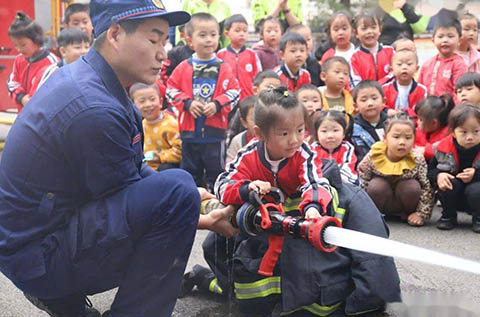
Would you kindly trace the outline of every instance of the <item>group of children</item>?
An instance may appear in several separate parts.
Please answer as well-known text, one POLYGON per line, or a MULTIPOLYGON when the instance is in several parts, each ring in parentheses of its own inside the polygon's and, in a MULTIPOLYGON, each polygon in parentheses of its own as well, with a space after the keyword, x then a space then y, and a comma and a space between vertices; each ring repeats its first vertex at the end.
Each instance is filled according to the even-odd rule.
MULTIPOLYGON (((145 161, 155 170, 179 167, 190 172, 199 186, 204 186, 216 194, 222 204, 239 206, 248 202, 250 191, 266 196, 272 187, 279 187, 300 217, 313 218, 329 215, 345 219, 343 226, 386 237, 388 233, 377 210, 384 214, 398 215, 411 226, 421 226, 430 218, 436 197, 440 200, 443 210, 437 227, 446 231, 457 226, 457 210, 472 213, 473 232, 480 233, 480 174, 476 171, 480 164, 480 55, 476 50, 477 22, 475 16, 465 15, 460 20, 442 21, 435 27, 433 39, 439 53, 420 67, 414 41, 399 38, 391 47, 380 44, 381 23, 375 15, 362 13, 353 20, 347 11, 333 14, 327 26, 332 47, 320 56, 313 57, 312 32, 304 25, 291 26, 284 35, 279 19, 267 17, 260 28, 261 41, 250 48, 246 47, 249 23, 241 14, 232 15, 224 23, 224 32, 230 44, 218 51, 220 29, 217 20, 209 13, 196 13, 182 29, 184 47, 171 49, 164 70, 155 85, 135 84, 129 88, 130 96, 142 114, 145 139, 145 161), (364 228, 359 219, 368 214, 370 227, 364 228)), ((8 31, 20 54, 15 63, 9 85, 12 96, 19 104, 19 110, 55 69, 73 61, 85 52, 91 42, 91 24, 83 18, 88 17, 88 6, 71 6, 67 9, 65 23, 83 30, 65 28, 58 38, 62 63, 42 47, 43 34, 36 23, 21 13, 8 31)), ((352 259, 360 258, 365 280, 363 284, 353 279, 354 289, 339 280, 331 281, 332 290, 319 285, 315 300, 308 302, 284 302, 280 311, 341 309, 349 313, 382 310, 385 302, 399 300, 398 278, 393 262, 382 257, 361 256, 352 251, 343 250, 331 256, 348 267, 352 259), (371 264, 380 261, 384 271, 377 276, 371 264), (355 295, 365 300, 356 302, 355 295)), ((261 295, 242 298, 242 292, 254 292, 256 288, 281 281, 260 278, 255 271, 265 250, 252 251, 265 245, 252 238, 238 237, 235 253, 242 254, 232 265, 206 258, 216 274, 199 268, 183 285, 205 285, 211 289, 227 291, 228 285, 212 286, 226 264, 241 274, 235 290, 237 298, 262 302, 266 298, 278 300, 278 287, 261 295)), ((204 244, 205 254, 217 253, 217 242, 204 244)), ((295 251, 311 252, 297 245, 295 251)))

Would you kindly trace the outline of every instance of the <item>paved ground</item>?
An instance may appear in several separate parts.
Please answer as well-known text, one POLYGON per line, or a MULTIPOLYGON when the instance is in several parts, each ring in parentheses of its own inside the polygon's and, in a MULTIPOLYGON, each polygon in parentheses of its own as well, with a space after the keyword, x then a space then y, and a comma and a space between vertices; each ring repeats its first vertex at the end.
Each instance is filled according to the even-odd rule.
MULTIPOLYGON (((397 266, 401 279, 404 303, 392 305, 388 310, 391 316, 480 316, 480 276, 435 266, 400 259, 396 259, 397 266)), ((461 214, 459 220, 460 224, 458 228, 450 232, 441 232, 435 228, 434 223, 441 215, 436 207, 432 220, 424 228, 412 228, 395 220, 389 221, 391 232, 391 239, 431 249, 474 260, 480 263, 480 235, 471 231, 471 217, 465 214, 461 214)), ((192 295, 178 301, 173 316, 182 316, 211 317, 218 316, 240 316, 232 303, 220 301, 210 296, 194 292, 192 295)), ((46 316, 25 300, 23 296, 4 276, 0 274, 0 317, 9 316, 46 316)), ((201 244, 207 232, 198 231, 194 247, 188 265, 189 270, 195 263, 206 265, 202 255, 201 244)), ((115 290, 90 297, 96 308, 103 312, 108 309, 115 295, 115 290)), ((0 141, 7 128, 0 124, 0 141)))

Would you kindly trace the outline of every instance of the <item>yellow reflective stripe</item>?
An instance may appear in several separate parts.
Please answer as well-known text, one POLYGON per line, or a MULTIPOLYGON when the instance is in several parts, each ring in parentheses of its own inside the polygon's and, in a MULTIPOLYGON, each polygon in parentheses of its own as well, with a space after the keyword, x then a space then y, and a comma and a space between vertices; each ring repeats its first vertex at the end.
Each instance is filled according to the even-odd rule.
POLYGON ((223 290, 222 289, 218 284, 218 280, 219 279, 215 278, 210 282, 209 287, 209 291, 213 293, 219 294, 223 294, 223 290))
POLYGON ((327 316, 334 312, 335 311, 340 307, 342 303, 341 302, 330 306, 324 306, 314 303, 310 305, 306 306, 303 306, 297 309, 288 312, 282 313, 281 312, 281 316, 288 315, 301 310, 306 310, 315 315, 320 316, 327 316))
POLYGON ((298 207, 302 200, 301 196, 297 198, 291 199, 292 198, 287 198, 283 205, 283 208, 286 213, 290 212, 291 211, 299 210, 299 208, 298 207))
POLYGON ((342 222, 346 212, 347 211, 343 208, 338 207, 335 211, 335 218, 336 218, 342 222))
POLYGON ((266 297, 273 294, 281 294, 281 279, 279 276, 266 278, 252 283, 240 283, 236 282, 234 283, 236 296, 237 299, 250 299, 257 298, 266 297))

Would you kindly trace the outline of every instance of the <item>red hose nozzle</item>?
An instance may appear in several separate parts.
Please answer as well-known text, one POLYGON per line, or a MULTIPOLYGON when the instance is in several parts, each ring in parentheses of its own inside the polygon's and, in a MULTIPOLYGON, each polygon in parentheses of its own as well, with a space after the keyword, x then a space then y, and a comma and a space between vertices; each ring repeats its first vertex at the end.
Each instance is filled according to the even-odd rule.
POLYGON ((311 219, 311 223, 308 229, 308 239, 313 246, 317 249, 324 252, 332 252, 337 249, 338 246, 329 244, 324 240, 324 232, 327 227, 332 226, 341 227, 341 222, 337 218, 328 216, 323 216, 325 217, 311 219))

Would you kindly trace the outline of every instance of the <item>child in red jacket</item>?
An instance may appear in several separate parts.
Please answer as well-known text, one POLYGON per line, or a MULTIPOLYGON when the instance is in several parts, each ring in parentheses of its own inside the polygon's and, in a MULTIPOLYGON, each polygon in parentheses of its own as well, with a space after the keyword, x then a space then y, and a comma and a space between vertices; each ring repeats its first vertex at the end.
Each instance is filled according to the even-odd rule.
POLYGON ((247 97, 253 95, 252 85, 255 77, 258 73, 262 71, 262 67, 259 59, 256 53, 251 49, 246 47, 245 43, 248 37, 248 24, 246 19, 240 14, 235 14, 226 20, 224 25, 226 37, 230 40, 231 44, 217 53, 217 57, 223 60, 230 65, 239 83, 241 89, 240 100, 242 100, 247 97))
POLYGON ((277 66, 274 70, 280 77, 283 85, 287 86, 288 90, 295 92, 296 90, 304 85, 311 83, 310 73, 303 67, 307 58, 307 43, 303 36, 297 33, 287 32, 282 37, 280 41, 280 55, 283 61, 281 65, 277 66))
POLYGON ((198 186, 202 186, 205 177, 207 186, 211 191, 216 178, 223 170, 225 147, 225 133, 227 126, 227 119, 231 108, 237 104, 239 96, 239 85, 229 65, 216 57, 215 51, 218 45, 219 35, 219 26, 215 18, 207 13, 195 14, 185 28, 195 53, 192 57, 179 64, 173 72, 167 83, 167 97, 170 103, 179 110, 179 126, 182 143, 182 157, 180 167, 191 173, 198 186))
POLYGON ((416 82, 413 78, 418 69, 418 58, 415 52, 408 50, 396 51, 392 59, 392 71, 395 76, 393 80, 382 86, 385 95, 387 112, 390 115, 401 112, 405 112, 411 117, 416 117, 414 109, 417 103, 421 100, 427 97, 427 90, 425 86, 416 82))
POLYGON ((415 109, 416 114, 418 119, 416 132, 415 145, 421 152, 422 150, 427 163, 434 155, 433 146, 444 138, 449 135, 448 122, 448 117, 450 112, 455 106, 453 100, 449 95, 445 94, 440 97, 434 96, 429 96, 418 103, 415 109))
POLYGON ((343 182, 348 182, 355 185, 360 185, 358 174, 356 170, 357 158, 355 154, 355 150, 352 144, 345 140, 351 132, 353 128, 353 118, 350 118, 348 125, 345 117, 346 113, 334 110, 322 110, 320 114, 314 117, 314 136, 316 141, 311 145, 320 159, 333 159, 339 165, 341 177, 343 182))
POLYGON ((364 14, 360 14, 355 20, 354 27, 357 39, 360 41, 360 45, 352 56, 351 61, 353 86, 356 86, 361 80, 373 80, 381 82, 389 73, 390 69, 390 63, 394 53, 393 48, 389 46, 383 46, 378 42, 381 32, 381 24, 377 17, 372 13, 368 13, 364 14))
POLYGON ((456 54, 456 52, 461 34, 461 26, 458 20, 439 21, 434 31, 433 41, 439 53, 425 62, 421 69, 420 75, 418 81, 426 86, 430 95, 440 96, 444 94, 448 94, 454 97, 454 101, 457 102, 455 94, 455 84, 460 76, 467 72, 467 66, 462 57, 456 54))
POLYGON ((44 71, 47 66, 58 63, 58 59, 55 55, 42 48, 44 35, 42 28, 38 23, 32 20, 24 12, 17 12, 16 20, 9 26, 8 34, 19 54, 16 56, 11 74, 8 81, 8 89, 11 97, 17 104, 19 113, 23 109, 24 105, 31 99, 37 88, 44 71))

